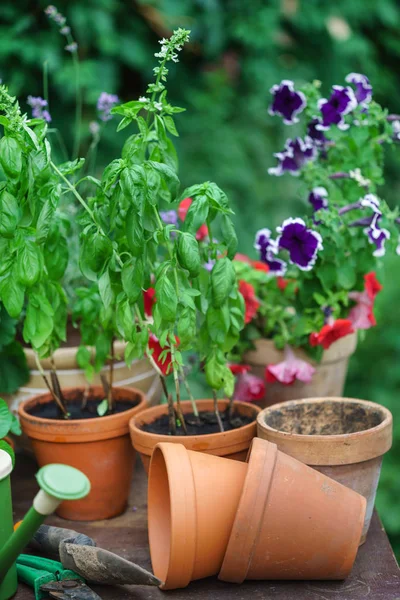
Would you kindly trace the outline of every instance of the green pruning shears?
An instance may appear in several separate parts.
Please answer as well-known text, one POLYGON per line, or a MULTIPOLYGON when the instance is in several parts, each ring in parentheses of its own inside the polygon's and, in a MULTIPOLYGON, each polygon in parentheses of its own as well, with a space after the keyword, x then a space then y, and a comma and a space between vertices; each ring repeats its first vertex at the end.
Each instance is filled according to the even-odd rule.
POLYGON ((35 600, 41 600, 48 597, 60 600, 101 600, 99 596, 87 586, 83 578, 73 571, 64 568, 60 562, 46 558, 23 554, 20 554, 16 562, 18 580, 34 588, 35 600))

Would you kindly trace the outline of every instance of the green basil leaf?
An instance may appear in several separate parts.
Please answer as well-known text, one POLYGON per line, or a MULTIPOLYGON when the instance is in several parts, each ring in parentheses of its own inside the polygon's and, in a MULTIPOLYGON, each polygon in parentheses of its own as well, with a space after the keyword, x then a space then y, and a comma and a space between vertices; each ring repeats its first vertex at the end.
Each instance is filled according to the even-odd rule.
POLYGON ((178 335, 180 339, 180 349, 185 350, 187 346, 192 346, 194 337, 196 336, 196 312, 189 307, 185 307, 182 311, 178 321, 177 330, 178 335))
POLYGON ((178 176, 173 168, 163 163, 154 161, 148 161, 148 164, 152 166, 162 177, 166 184, 170 192, 171 196, 171 202, 175 200, 180 184, 178 176))
POLYGON ((164 116, 164 122, 165 126, 168 131, 168 132, 177 137, 179 137, 179 134, 176 128, 175 123, 172 117, 170 116, 164 116))
POLYGON ((49 233, 55 211, 55 209, 52 204, 50 200, 46 200, 39 214, 36 226, 36 239, 39 244, 45 241, 49 233))
POLYGON ((228 323, 226 317, 226 309, 225 311, 221 308, 216 308, 211 305, 207 310, 206 319, 208 333, 210 337, 216 344, 223 345, 225 337, 229 329, 229 310, 228 313, 228 323))
POLYGON ((166 274, 163 274, 158 280, 155 287, 155 294, 157 299, 157 303, 156 305, 162 318, 166 321, 172 321, 176 318, 178 299, 174 287, 166 274))
POLYGON ((103 235, 99 232, 89 235, 84 241, 81 249, 80 264, 83 274, 93 281, 98 277, 106 267, 108 262, 112 255, 112 244, 109 238, 103 235))
POLYGON ((178 234, 177 253, 177 257, 180 264, 183 268, 187 269, 192 277, 195 277, 199 274, 201 266, 201 260, 198 243, 194 236, 187 232, 182 232, 178 234))
POLYGON ((218 308, 221 307, 232 291, 236 278, 234 267, 231 261, 227 258, 224 257, 217 260, 211 273, 211 282, 212 300, 214 307, 218 308))
POLYGON ((123 288, 130 302, 135 303, 141 294, 144 282, 144 271, 143 260, 139 256, 136 260, 133 258, 126 262, 123 267, 121 275, 123 288))
POLYGON ((132 165, 134 166, 127 167, 122 170, 120 177, 120 185, 122 190, 125 195, 129 197, 134 198, 136 194, 136 187, 144 187, 144 171, 142 167, 137 165, 132 165))
POLYGON ((28 240, 18 253, 16 267, 17 278, 22 285, 29 287, 33 286, 39 279, 43 263, 43 257, 41 252, 35 243, 28 240))
POLYGON ((0 287, 0 296, 5 308, 10 316, 13 318, 19 318, 23 308, 25 288, 17 279, 14 267, 8 274, 8 275, 1 280, 0 287))
POLYGON ((116 319, 116 323, 118 331, 122 339, 133 343, 135 341, 136 333, 136 327, 134 323, 134 319, 129 301, 125 300, 117 303, 116 319))
POLYGON ((100 296, 102 300, 104 306, 107 311, 112 305, 114 300, 114 295, 111 284, 110 275, 108 269, 100 276, 98 283, 100 296))
POLYGON ((223 240, 227 248, 227 255, 229 259, 233 259, 236 253, 238 244, 238 240, 235 229, 232 222, 230 217, 227 215, 223 215, 221 222, 221 229, 224 240, 223 240))
POLYGON ((12 414, 9 410, 8 405, 1 397, 0 399, 0 439, 5 437, 9 432, 11 428, 12 422, 12 414))
POLYGON ((13 237, 21 216, 19 205, 17 199, 5 189, 0 193, 0 234, 5 237, 13 237))
POLYGON ((206 222, 208 216, 209 210, 209 205, 207 197, 204 195, 200 195, 195 198, 190 206, 185 219, 183 229, 193 234, 195 234, 200 227, 206 222))
POLYGON ((134 208, 132 207, 128 212, 126 220, 126 236, 128 245, 132 255, 137 257, 142 255, 143 251, 144 241, 145 243, 143 227, 141 222, 140 217, 134 208))
POLYGON ((11 178, 17 178, 22 169, 22 151, 16 139, 5 136, 0 139, 0 162, 3 169, 7 176, 11 178))
POLYGON ((35 350, 39 350, 47 341, 50 337, 53 331, 54 324, 53 315, 54 317, 53 311, 48 302, 46 297, 40 294, 32 294, 29 299, 29 301, 24 322, 23 335, 25 342, 30 343, 35 350))

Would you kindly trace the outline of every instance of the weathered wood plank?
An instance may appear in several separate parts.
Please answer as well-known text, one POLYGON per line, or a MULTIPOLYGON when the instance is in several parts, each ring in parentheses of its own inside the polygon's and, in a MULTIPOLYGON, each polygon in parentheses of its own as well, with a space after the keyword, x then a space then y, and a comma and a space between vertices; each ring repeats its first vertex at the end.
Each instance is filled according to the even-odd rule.
MULTIPOLYGON (((240 586, 222 583, 215 578, 194 582, 188 588, 166 594, 155 588, 127 586, 117 588, 93 586, 96 592, 105 600, 159 600, 163 599, 190 600, 242 600, 246 599, 259 600, 400 600, 400 571, 385 532, 377 515, 374 513, 367 541, 360 549, 351 576, 343 582, 247 582, 240 586)), ((146 478, 141 466, 137 465, 128 508, 126 512, 116 519, 93 523, 73 523, 54 517, 48 520, 49 524, 77 529, 94 538, 99 546, 106 548, 147 568, 151 568, 147 538, 146 521, 146 478)), ((19 455, 16 469, 13 475, 13 493, 15 520, 20 519, 29 507, 37 488, 33 475, 36 469, 33 459, 19 455)), ((33 600, 33 594, 31 589, 21 584, 14 600, 33 600)))

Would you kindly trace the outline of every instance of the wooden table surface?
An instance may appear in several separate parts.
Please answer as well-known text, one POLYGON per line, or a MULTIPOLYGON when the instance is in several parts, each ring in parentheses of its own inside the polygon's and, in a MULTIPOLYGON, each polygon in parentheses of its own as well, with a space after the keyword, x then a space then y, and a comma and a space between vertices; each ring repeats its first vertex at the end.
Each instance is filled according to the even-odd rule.
MULTIPOLYGON (((318 581, 314 582, 302 582, 260 581, 246 582, 241 585, 227 584, 211 578, 191 583, 188 588, 182 590, 163 592, 154 587, 122 586, 115 587, 99 586, 90 586, 105 600, 203 600, 242 600, 246 599, 259 600, 400 600, 400 571, 385 532, 376 513, 373 517, 367 541, 360 549, 351 575, 345 582, 318 581)), ((52 515, 46 522, 61 527, 70 527, 94 538, 98 546, 117 553, 127 559, 133 561, 146 568, 151 569, 147 536, 146 478, 142 467, 137 463, 127 511, 121 516, 108 521, 89 523, 81 523, 66 521, 52 515)), ((15 521, 21 518, 29 508, 38 488, 34 477, 36 466, 32 458, 24 455, 19 455, 12 479, 14 517, 15 521)), ((14 600, 32 600, 34 596, 31 588, 20 584, 14 600)))

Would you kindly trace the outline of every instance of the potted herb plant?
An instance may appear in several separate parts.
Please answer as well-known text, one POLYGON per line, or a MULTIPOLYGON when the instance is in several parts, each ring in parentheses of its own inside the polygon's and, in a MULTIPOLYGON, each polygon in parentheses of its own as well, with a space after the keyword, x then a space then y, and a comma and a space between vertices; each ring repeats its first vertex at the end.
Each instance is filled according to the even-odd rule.
POLYGON ((299 179, 299 192, 307 206, 307 215, 287 218, 274 232, 266 227, 257 232, 255 242, 258 261, 239 254, 234 264, 246 301, 246 324, 236 350, 236 357, 249 364, 257 375, 266 377, 266 404, 298 398, 342 395, 349 358, 356 348, 357 332, 375 326, 374 301, 382 286, 376 273, 387 248, 392 250, 398 246, 398 210, 392 211, 379 195, 378 187, 383 183, 384 144, 391 144, 398 139, 398 117, 391 115, 372 99, 372 88, 366 76, 353 73, 346 77, 347 86, 334 86, 328 99, 321 97, 319 81, 297 90, 291 81, 284 81, 272 88, 273 101, 269 113, 281 116, 288 127, 300 122, 298 126, 303 128, 304 136, 287 140, 284 150, 276 154, 278 165, 269 169, 272 176, 292 175, 299 179))
MULTIPOLYGON (((40 465, 55 461, 82 468, 92 480, 92 493, 73 509, 65 502, 60 508, 58 513, 76 518, 101 518, 120 512, 125 508, 129 486, 129 480, 134 458, 128 434, 128 422, 131 416, 145 405, 144 395, 137 391, 111 387, 110 380, 104 382, 104 387, 61 389, 52 355, 66 339, 67 307, 67 296, 61 283, 67 262, 64 252, 64 216, 60 208, 60 199, 68 175, 73 173, 82 161, 69 162, 56 166, 52 160, 51 147, 46 136, 47 125, 44 119, 29 120, 21 113, 18 103, 8 93, 4 85, 0 87, 0 121, 4 132, 0 140, 0 164, 4 175, 0 191, 0 242, 2 253, 2 263, 0 269, 0 298, 10 318, 19 319, 23 314, 23 337, 34 353, 38 369, 50 393, 37 396, 21 405, 19 412, 23 430, 30 438, 40 465), (44 372, 41 362, 42 358, 48 358, 51 366, 49 376, 44 372), (93 460, 93 452, 107 457, 107 461, 93 460)), ((99 316, 102 336, 109 339, 109 352, 102 357, 103 362, 112 354, 113 331, 110 325, 111 314, 99 316)), ((85 327, 81 323, 81 331, 85 336, 85 327)), ((114 364, 111 360, 110 373, 114 364)))
MULTIPOLYGON (((73 195, 61 195, 58 212, 63 218, 58 221, 59 231, 56 226, 50 230, 46 240, 48 261, 53 255, 53 262, 64 270, 60 280, 68 299, 67 339, 52 354, 52 360, 43 358, 40 365, 49 379, 51 368, 55 365, 61 387, 86 386, 89 382, 95 385, 101 385, 101 378, 105 376, 108 367, 103 364, 109 356, 110 342, 100 323, 99 317, 101 302, 97 285, 94 281, 89 287, 79 268, 79 224, 77 220, 79 203, 73 195), (79 332, 77 328, 78 322, 82 324, 79 332)), ((80 72, 79 48, 65 17, 51 4, 45 11, 51 25, 60 31, 60 43, 66 42, 65 55, 69 57, 74 74, 76 98, 70 157, 68 147, 52 117, 48 91, 49 85, 47 64, 44 65, 44 97, 28 96, 27 102, 33 118, 47 122, 46 134, 52 149, 52 161, 58 165, 57 157, 61 159, 63 173, 67 178, 88 177, 80 184, 88 193, 90 176, 96 173, 96 155, 105 129, 113 118, 109 111, 119 100, 116 95, 102 92, 98 98, 96 120, 84 125, 82 117, 83 95, 83 83, 80 72), (87 149, 85 161, 78 160, 82 146, 87 149)), ((8 344, 3 350, 0 377, 0 392, 4 393, 10 407, 16 411, 20 402, 46 390, 41 373, 38 369, 34 351, 28 346, 21 346, 22 336, 17 333, 23 326, 23 320, 12 328, 12 321, 3 309, 0 324, 0 344, 8 344)), ((125 344, 116 340, 113 346, 114 352, 113 383, 122 387, 133 386, 145 392, 149 404, 158 403, 161 395, 161 388, 158 379, 147 358, 134 361, 128 366, 123 359, 125 344)))

